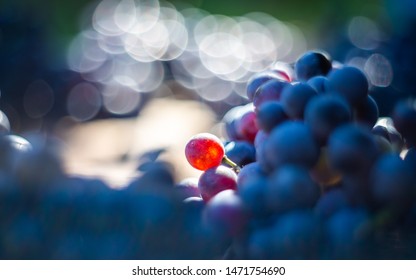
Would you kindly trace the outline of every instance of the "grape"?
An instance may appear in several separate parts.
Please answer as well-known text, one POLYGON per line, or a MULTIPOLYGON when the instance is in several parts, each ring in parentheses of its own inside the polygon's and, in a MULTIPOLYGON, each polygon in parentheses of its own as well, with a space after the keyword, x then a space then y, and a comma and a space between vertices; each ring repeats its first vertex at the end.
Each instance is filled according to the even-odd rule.
POLYGON ((351 124, 347 124, 338 128, 330 135, 328 143, 328 153, 330 164, 337 170, 344 174, 349 174, 368 173, 379 154, 379 150, 376 141, 370 132, 365 128, 351 124))
POLYGON ((313 182, 307 170, 302 167, 291 165, 284 165, 273 173, 269 178, 268 184, 267 184, 265 197, 268 208, 278 213, 286 212, 292 210, 306 208, 311 208, 314 206, 320 195, 319 187, 313 182))
POLYGON ((268 133, 261 129, 260 129, 257 134, 254 142, 254 146, 256 150, 265 143, 266 139, 269 137, 268 133))
POLYGON ((379 158, 379 159, 374 166, 371 174, 372 184, 372 194, 375 200, 380 206, 392 208, 395 211, 399 211, 403 208, 407 209, 411 204, 414 201, 416 178, 412 171, 411 166, 400 158, 398 154, 386 154, 379 158))
POLYGON ((257 162, 253 162, 244 166, 243 166, 238 174, 237 183, 239 187, 242 186, 248 182, 252 180, 256 180, 262 177, 265 177, 266 174, 262 171, 260 164, 257 162))
POLYGON ((8 118, 6 114, 2 111, 0 111, 0 134, 6 134, 10 133, 10 123, 8 118))
POLYGON ((325 220, 329 219, 332 215, 342 209, 347 208, 350 204, 347 196, 343 190, 339 188, 334 189, 330 190, 325 193, 320 197, 315 206, 314 211, 317 216, 321 219, 325 220))
POLYGON ((235 163, 240 166, 244 166, 251 163, 255 161, 255 157, 256 153, 254 146, 250 143, 245 141, 233 141, 228 143, 225 147, 225 153, 228 158, 235 163))
POLYGON ((276 254, 275 248, 271 247, 273 246, 272 242, 275 235, 273 229, 268 227, 266 228, 261 228, 256 230, 250 235, 248 243, 248 255, 250 259, 264 260, 265 259, 272 259, 276 258, 275 254, 276 254))
POLYGON ((414 107, 403 101, 396 105, 392 114, 392 118, 394 125, 398 132, 402 135, 405 140, 407 145, 411 147, 416 144, 416 129, 415 131, 416 123, 416 110, 414 107))
POLYGON ((404 147, 404 142, 402 137, 398 131, 394 128, 394 126, 387 123, 388 124, 382 125, 377 125, 373 127, 372 132, 375 135, 382 137, 388 141, 391 145, 394 151, 401 151, 404 147))
POLYGON ((317 141, 322 145, 326 144, 329 136, 333 131, 336 128, 351 121, 351 110, 348 104, 343 100, 335 96, 329 95, 322 95, 314 98, 309 102, 305 110, 305 121, 311 129, 312 133, 317 141))
POLYGON ((327 77, 321 76, 315 76, 311 78, 306 82, 311 86, 311 87, 315 89, 315 91, 319 94, 326 93, 327 91, 327 85, 328 81, 327 77))
POLYGON ((200 133, 191 138, 187 144, 185 148, 185 154, 188 161, 194 168, 198 169, 203 171, 216 166, 220 165, 224 155, 225 151, 223 145, 219 139, 214 135, 207 133, 200 133))
POLYGON ((184 179, 180 182, 174 186, 175 190, 180 198, 184 200, 191 197, 200 197, 200 193, 198 187, 198 178, 190 177, 184 179))
POLYGON ((248 219, 248 215, 245 209, 240 197, 236 195, 234 190, 224 190, 215 195, 207 204, 204 210, 203 214, 204 222, 215 231, 221 233, 221 235, 230 236, 235 236, 241 233, 244 229, 247 223, 248 219))
POLYGON ((297 211, 292 211, 279 217, 273 227, 272 246, 270 246, 273 251, 274 258, 283 259, 315 259, 319 258, 319 248, 322 238, 322 229, 320 224, 311 211, 305 210, 299 210, 297 211))
POLYGON ((274 71, 265 71, 254 75, 251 77, 247 84, 247 96, 250 101, 254 101, 254 98, 260 86, 261 86, 265 83, 270 80, 277 80, 284 81, 287 79, 287 75, 282 75, 281 73, 274 71))
POLYGON ((345 66, 339 69, 331 71, 328 76, 328 91, 333 92, 342 96, 348 101, 350 105, 354 106, 363 103, 367 97, 368 89, 368 82, 366 76, 358 69, 354 67, 349 66, 345 66))
POLYGON ((247 111, 241 115, 239 119, 237 119, 235 123, 237 136, 238 135, 239 135, 241 139, 249 142, 254 143, 254 140, 256 135, 258 131, 258 128, 256 119, 256 115, 254 111, 247 111))
POLYGON ((225 124, 225 129, 229 140, 234 141, 243 140, 250 141, 245 138, 252 137, 251 133, 254 132, 252 128, 246 126, 252 124, 252 120, 250 120, 250 114, 254 109, 252 103, 248 103, 248 104, 235 107, 231 109, 224 115, 223 120, 225 124), (241 118, 248 113, 249 116, 245 117, 246 119, 243 124, 241 118), (242 135, 242 133, 246 133, 246 135, 242 135))
POLYGON ((260 129, 264 130, 265 132, 269 132, 275 127, 281 123, 289 119, 284 110, 282 106, 279 102, 275 102, 271 101, 270 102, 266 102, 259 106, 257 110, 257 120, 259 128, 260 129))
POLYGON ((224 166, 220 166, 215 167, 211 168, 202 173, 199 179, 198 184, 199 189, 202 197, 204 201, 208 201, 214 196, 221 191, 229 189, 233 190, 237 190, 237 176, 234 171, 224 166))
POLYGON ((303 123, 295 121, 287 121, 272 130, 269 137, 264 145, 264 150, 267 161, 271 166, 271 167, 275 169, 285 164, 293 164, 303 166, 307 168, 310 168, 315 165, 319 157, 319 149, 308 127, 303 123))
MULTIPOLYGON (((266 187, 267 181, 265 176, 261 174, 262 175, 255 174, 252 178, 248 178, 244 180, 239 180, 238 189, 238 194, 241 198, 245 207, 250 215, 254 217, 261 217, 265 215, 270 212, 267 207, 265 202, 266 198, 266 187)), ((249 165, 244 167, 238 176, 240 177, 242 172, 248 172, 246 168, 251 166, 249 165)))
POLYGON ((407 152, 404 159, 413 170, 416 168, 416 148, 412 148, 407 151, 407 152))
POLYGON ((332 64, 330 60, 323 53, 315 51, 306 52, 296 61, 295 66, 296 76, 299 81, 303 81, 305 82, 314 76, 323 75, 325 76, 332 68, 332 64))
POLYGON ((288 82, 276 79, 273 79, 266 82, 259 87, 253 99, 253 103, 255 108, 257 108, 263 104, 264 102, 271 101, 279 101, 281 98, 282 91, 289 85, 290 85, 288 82))
POLYGON ((330 217, 326 224, 326 234, 328 241, 329 248, 328 257, 332 259, 350 259, 365 258, 368 247, 364 246, 367 244, 371 234, 370 220, 369 213, 364 209, 347 207, 349 208, 344 208, 338 211, 330 217))
POLYGON ((370 128, 373 128, 377 121, 379 117, 379 113, 377 104, 373 98, 369 95, 367 95, 366 99, 363 103, 359 104, 355 107, 355 111, 354 117, 355 121, 359 122, 366 125, 370 128))
POLYGON ((318 161, 315 165, 310 172, 312 179, 320 185, 323 190, 330 188, 340 182, 342 178, 341 174, 333 168, 329 162, 328 155, 328 151, 327 147, 322 147, 320 151, 320 155, 318 161))
POLYGON ((281 99, 281 103, 284 110, 289 117, 293 119, 303 119, 304 113, 305 108, 310 100, 318 93, 310 86, 306 83, 295 83, 287 86, 282 92, 281 99))

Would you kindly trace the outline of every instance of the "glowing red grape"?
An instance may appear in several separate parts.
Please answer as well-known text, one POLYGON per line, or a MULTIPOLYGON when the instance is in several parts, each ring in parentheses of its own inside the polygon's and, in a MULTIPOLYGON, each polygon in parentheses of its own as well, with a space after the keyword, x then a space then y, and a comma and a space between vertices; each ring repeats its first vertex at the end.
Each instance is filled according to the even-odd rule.
POLYGON ((191 138, 187 144, 185 148, 185 154, 188 161, 194 168, 205 171, 210 168, 215 167, 220 165, 225 153, 224 147, 219 138, 214 135, 207 133, 200 133, 191 138))

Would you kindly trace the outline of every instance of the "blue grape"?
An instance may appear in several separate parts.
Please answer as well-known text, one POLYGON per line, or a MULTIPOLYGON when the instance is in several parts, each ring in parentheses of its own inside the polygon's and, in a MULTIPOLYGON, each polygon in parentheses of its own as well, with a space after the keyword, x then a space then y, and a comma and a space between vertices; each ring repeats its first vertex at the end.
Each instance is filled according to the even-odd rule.
POLYGON ((379 159, 375 164, 371 174, 372 183, 371 188, 373 197, 377 204, 382 207, 393 208, 396 212, 403 208, 407 209, 407 208, 414 200, 416 192, 416 178, 410 165, 401 159, 399 155, 395 154, 386 154, 379 158, 379 159))
POLYGON ((335 96, 329 95, 322 95, 314 98, 310 101, 305 110, 305 121, 309 126, 316 140, 321 144, 326 144, 328 138, 332 131, 341 125, 348 123, 352 118, 351 114, 351 110, 348 104, 343 100, 335 96))
POLYGON ((225 155, 235 163, 240 166, 243 166, 251 163, 255 161, 256 151, 255 152, 255 147, 251 143, 244 141, 232 141, 225 145, 225 155))
POLYGON ((299 81, 306 81, 315 76, 328 74, 332 68, 332 64, 329 58, 321 52, 315 51, 308 51, 303 54, 295 63, 295 68, 296 76, 299 81))
POLYGON ((347 208, 350 204, 347 196, 344 191, 340 188, 335 188, 337 189, 330 190, 323 194, 318 200, 314 209, 315 214, 322 220, 326 220, 330 218, 333 214, 344 208, 347 208))
POLYGON ((285 88, 290 85, 288 82, 282 80, 276 79, 271 79, 260 86, 256 92, 256 93, 253 98, 253 103, 255 108, 257 108, 267 101, 279 101, 281 98, 282 93, 285 88))
POLYGON ((270 132, 274 127, 289 119, 285 112, 281 104, 278 102, 269 101, 271 102, 266 102, 257 108, 257 119, 258 125, 260 129, 266 132, 270 132))
POLYGON ((406 102, 402 101, 397 103, 392 114, 392 119, 395 127, 405 140, 407 145, 411 147, 416 145, 416 109, 412 106, 406 102))
POLYGON ((293 119, 303 119, 304 113, 305 108, 310 100, 318 94, 311 86, 306 83, 295 83, 289 85, 283 89, 281 97, 281 103, 284 110, 289 117, 293 119))
POLYGON ((379 113, 378 106, 374 99, 369 95, 368 94, 364 102, 357 105, 354 109, 354 117, 355 121, 368 126, 369 128, 373 128, 375 124, 376 124, 379 117, 379 113))
POLYGON ((263 71, 252 76, 247 83, 247 89, 246 87, 247 96, 250 101, 254 101, 254 98, 260 86, 261 86, 265 83, 270 80, 282 80, 283 82, 282 76, 277 73, 274 71, 263 71))
POLYGON ((303 166, 307 168, 310 168, 315 165, 319 157, 319 148, 311 133, 310 129, 303 123, 295 121, 288 121, 283 123, 271 131, 269 137, 264 145, 264 155, 267 163, 274 169, 275 169, 285 164, 293 164, 303 166))
POLYGON ((306 168, 293 165, 284 165, 275 171, 269 178, 266 190, 266 203, 269 209, 277 213, 287 212, 295 209, 312 208, 317 201, 320 195, 320 189, 311 178, 306 168))
POLYGON ((336 129, 330 136, 328 142, 328 153, 330 164, 337 170, 344 174, 349 174, 368 173, 377 158, 379 154, 378 146, 372 134, 365 128, 351 124, 346 124, 336 129))
POLYGON ((350 105, 354 106, 363 103, 367 97, 368 89, 368 82, 366 77, 362 71, 357 68, 349 66, 344 66, 343 68, 337 69, 330 72, 328 76, 328 91, 333 92, 340 95, 348 101, 350 105))
POLYGON ((355 259, 366 258, 368 241, 371 236, 371 225, 369 212, 362 208, 345 208, 338 211, 330 217, 326 224, 326 236, 328 243, 328 253, 327 257, 331 259, 355 259))
POLYGON ((311 78, 307 81, 307 82, 311 87, 315 89, 315 91, 319 94, 325 93, 329 90, 327 88, 328 78, 323 76, 315 76, 311 78))

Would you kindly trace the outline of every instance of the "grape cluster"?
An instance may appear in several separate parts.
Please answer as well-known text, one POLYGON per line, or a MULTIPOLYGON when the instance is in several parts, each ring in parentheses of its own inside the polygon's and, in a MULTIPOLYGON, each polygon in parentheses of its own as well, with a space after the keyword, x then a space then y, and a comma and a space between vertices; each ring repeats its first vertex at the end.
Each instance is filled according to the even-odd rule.
MULTIPOLYGON (((253 76, 247 86, 248 104, 232 108, 223 118, 226 133, 225 150, 218 138, 214 143, 203 143, 204 139, 199 136, 191 139, 206 147, 191 153, 201 160, 218 148, 221 152, 215 154, 215 163, 205 165, 204 171, 198 181, 194 180, 193 190, 200 190, 201 199, 196 191, 191 195, 203 205, 202 222, 230 244, 224 257, 233 259, 369 259, 415 258, 415 253, 411 249, 415 243, 416 175, 415 147, 416 143, 416 107, 404 99, 398 102, 390 116, 380 116, 376 102, 369 93, 369 84, 364 73, 352 66, 333 64, 329 56, 320 51, 308 51, 297 60, 290 72, 280 67, 274 67, 253 76), (229 163, 230 159, 235 161, 238 168, 229 163), (209 196, 204 192, 210 190, 209 196)), ((194 167, 196 159, 189 159, 189 143, 186 150, 188 160, 194 167)))

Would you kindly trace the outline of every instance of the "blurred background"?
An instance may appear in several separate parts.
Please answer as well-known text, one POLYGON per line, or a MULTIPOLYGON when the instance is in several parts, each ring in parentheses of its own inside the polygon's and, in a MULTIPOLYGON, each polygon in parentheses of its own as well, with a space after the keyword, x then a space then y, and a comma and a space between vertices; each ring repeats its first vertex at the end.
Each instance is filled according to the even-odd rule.
POLYGON ((27 1, 1 0, 0 7, 0 108, 5 114, 13 133, 28 136, 35 133, 59 139, 65 168, 68 173, 100 177, 115 187, 122 186, 137 175, 137 162, 141 155, 150 150, 165 149, 162 157, 172 163, 177 181, 200 173, 187 165, 183 152, 186 141, 195 133, 206 131, 222 136, 221 119, 231 107, 247 103, 246 83, 253 74, 274 66, 290 65, 307 49, 320 49, 328 53, 334 61, 356 66, 364 71, 371 83, 370 94, 378 101, 381 115, 387 116, 397 100, 413 96, 416 90, 413 67, 416 61, 415 20, 416 1, 410 0, 329 1, 325 0, 308 1, 302 0, 283 1, 193 0, 186 1, 120 0, 89 1, 85 0, 62 1, 44 0, 27 1))

